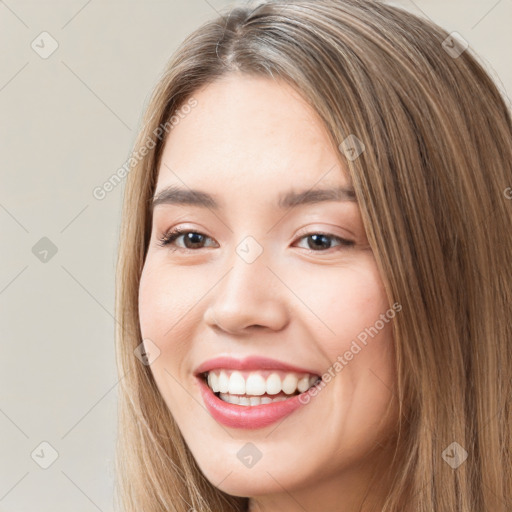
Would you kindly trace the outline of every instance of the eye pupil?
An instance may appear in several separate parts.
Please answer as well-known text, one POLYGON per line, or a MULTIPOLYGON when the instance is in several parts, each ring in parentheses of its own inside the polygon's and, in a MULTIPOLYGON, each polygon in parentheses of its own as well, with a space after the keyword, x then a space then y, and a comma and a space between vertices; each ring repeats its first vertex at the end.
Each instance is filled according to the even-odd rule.
MULTIPOLYGON (((188 241, 194 245, 201 244, 201 240, 203 236, 199 233, 191 232, 189 232, 185 234, 185 241, 188 241), (197 237, 199 237, 199 240, 197 240, 197 237)), ((184 244, 187 245, 187 244, 188 243, 184 244)))
MULTIPOLYGON (((321 234, 319 235, 310 235, 310 237, 308 237, 316 242, 323 242, 325 243, 320 245, 320 246, 330 248, 330 242, 329 237, 321 234)), ((314 246, 317 247, 318 247, 318 245, 314 246)))

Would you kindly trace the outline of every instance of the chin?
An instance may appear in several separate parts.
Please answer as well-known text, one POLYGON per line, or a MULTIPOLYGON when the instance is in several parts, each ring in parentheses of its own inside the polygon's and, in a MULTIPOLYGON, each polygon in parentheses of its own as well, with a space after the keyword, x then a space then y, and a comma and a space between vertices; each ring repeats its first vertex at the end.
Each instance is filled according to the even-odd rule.
POLYGON ((235 463, 230 465, 226 464, 219 467, 213 467, 215 462, 209 462, 207 466, 199 465, 202 472, 210 483, 227 494, 240 497, 250 497, 268 494, 279 493, 283 492, 283 487, 290 491, 299 487, 306 482, 310 482, 312 478, 305 475, 297 474, 297 467, 279 467, 274 463, 259 461, 252 467, 245 467, 235 455, 235 463))
MULTIPOLYGON (((281 482, 281 478, 277 477, 272 478, 269 474, 265 472, 254 475, 251 472, 247 473, 237 473, 233 472, 227 478, 224 473, 224 480, 218 485, 215 483, 221 481, 220 479, 214 480, 207 479, 220 490, 232 496, 243 497, 251 497, 282 492, 283 488, 290 489, 286 482, 280 485, 276 482, 281 482)), ((214 476, 222 478, 219 474, 214 476)))

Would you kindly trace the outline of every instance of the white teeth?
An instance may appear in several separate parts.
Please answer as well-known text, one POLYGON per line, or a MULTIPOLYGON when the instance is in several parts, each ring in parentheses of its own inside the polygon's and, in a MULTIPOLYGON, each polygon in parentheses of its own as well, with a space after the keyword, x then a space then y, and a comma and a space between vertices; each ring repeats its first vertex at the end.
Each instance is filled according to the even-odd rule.
POLYGON ((218 376, 214 372, 210 372, 208 375, 208 384, 211 389, 215 392, 219 392, 220 391, 219 384, 219 380, 218 376))
POLYGON ((278 374, 277 373, 273 373, 267 377, 266 382, 266 389, 267 393, 271 395, 278 394, 281 390, 281 380, 278 374))
MULTIPOLYGON (((306 375, 298 381, 297 387, 298 391, 302 393, 303 392, 307 390, 310 386, 309 377, 306 375)), ((316 377, 315 380, 316 382, 316 377)))
POLYGON ((242 395, 246 393, 245 387, 245 380, 241 373, 235 370, 231 375, 229 379, 229 385, 228 392, 231 394, 242 395))
POLYGON ((249 395, 261 395, 265 394, 266 390, 266 382, 264 378, 259 374, 255 373, 251 373, 248 377, 246 381, 246 389, 245 393, 249 395))
POLYGON ((239 404, 239 397, 235 395, 226 394, 224 393, 220 393, 220 397, 225 401, 229 403, 235 404, 239 404))
POLYGON ((293 374, 287 374, 284 379, 282 383, 282 387, 283 391, 287 394, 293 394, 297 388, 298 381, 297 377, 293 374))
POLYGON ((315 384, 320 377, 308 374, 298 374, 294 372, 290 372, 286 373, 273 371, 260 371, 246 372, 226 370, 215 370, 208 372, 207 377, 208 386, 215 393, 228 393, 231 395, 246 395, 254 397, 259 397, 263 395, 276 395, 283 392, 287 395, 293 395, 297 392, 302 393, 306 391, 315 384))
POLYGON ((227 374, 224 372, 220 372, 218 382, 218 391, 222 393, 227 393, 229 388, 229 380, 227 374))
POLYGON ((240 396, 239 399, 239 405, 243 405, 246 406, 250 405, 250 401, 248 397, 244 396, 240 396))
POLYGON ((224 401, 233 404, 245 406, 253 406, 286 400, 286 397, 280 396, 273 399, 269 397, 258 397, 260 396, 250 397, 233 395, 222 393, 220 393, 220 398, 224 401))

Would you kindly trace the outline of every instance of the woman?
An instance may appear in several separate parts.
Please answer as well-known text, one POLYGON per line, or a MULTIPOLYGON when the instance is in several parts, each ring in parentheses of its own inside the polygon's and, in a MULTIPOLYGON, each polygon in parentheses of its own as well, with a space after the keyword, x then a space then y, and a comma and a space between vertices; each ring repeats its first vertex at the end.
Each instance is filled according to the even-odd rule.
POLYGON ((121 506, 126 511, 266 511, 504 512, 512 507, 511 414, 511 243, 512 123, 500 93, 463 42, 433 24, 393 7, 364 0, 266 2, 255 8, 239 8, 199 28, 178 49, 152 95, 134 151, 134 163, 126 184, 117 276, 117 347, 120 387, 117 471, 121 506))

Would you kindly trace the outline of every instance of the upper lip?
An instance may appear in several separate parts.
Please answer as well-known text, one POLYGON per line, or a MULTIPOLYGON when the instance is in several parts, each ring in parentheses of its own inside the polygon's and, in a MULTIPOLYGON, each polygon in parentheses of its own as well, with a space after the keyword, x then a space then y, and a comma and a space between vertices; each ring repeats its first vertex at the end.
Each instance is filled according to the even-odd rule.
POLYGON ((318 373, 309 369, 303 368, 269 358, 260 356, 251 356, 239 359, 226 356, 220 356, 206 361, 199 365, 194 372, 196 376, 214 369, 252 370, 279 370, 300 373, 307 373, 313 375, 318 375, 318 373))

